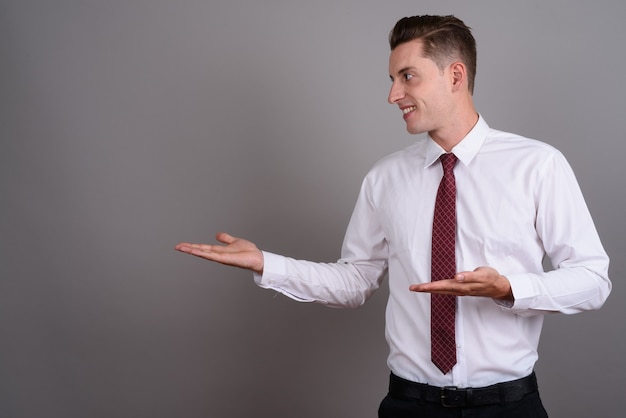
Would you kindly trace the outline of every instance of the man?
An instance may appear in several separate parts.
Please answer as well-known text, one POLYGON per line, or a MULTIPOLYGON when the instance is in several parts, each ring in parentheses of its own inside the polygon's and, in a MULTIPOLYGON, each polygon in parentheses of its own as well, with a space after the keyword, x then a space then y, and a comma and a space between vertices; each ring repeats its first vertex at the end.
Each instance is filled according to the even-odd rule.
POLYGON ((178 244, 177 250, 207 259, 252 270, 258 286, 275 289, 299 301, 313 301, 337 307, 359 307, 379 286, 388 270, 390 292, 386 317, 386 335, 389 345, 390 389, 379 410, 379 417, 429 417, 460 416, 466 412, 478 417, 547 417, 540 399, 533 370, 544 313, 553 312, 573 313, 600 308, 610 292, 607 258, 571 168, 559 152, 547 144, 491 129, 474 108, 472 97, 476 67, 476 44, 469 28, 454 16, 418 16, 401 19, 391 32, 389 69, 392 85, 388 100, 399 107, 410 134, 428 133, 428 137, 379 161, 366 176, 344 239, 340 261, 328 264, 296 260, 261 251, 252 243, 220 232, 216 239, 226 245, 178 244), (545 273, 541 262, 545 254, 556 269, 545 273))

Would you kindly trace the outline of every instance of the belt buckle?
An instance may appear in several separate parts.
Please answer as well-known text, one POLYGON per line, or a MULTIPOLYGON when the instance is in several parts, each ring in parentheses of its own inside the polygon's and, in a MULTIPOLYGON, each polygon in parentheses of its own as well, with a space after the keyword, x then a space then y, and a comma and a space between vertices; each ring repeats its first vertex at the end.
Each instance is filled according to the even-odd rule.
POLYGON ((442 406, 447 407, 457 407, 464 406, 465 400, 458 396, 463 391, 459 391, 457 386, 445 386, 441 388, 441 395, 440 397, 442 406))

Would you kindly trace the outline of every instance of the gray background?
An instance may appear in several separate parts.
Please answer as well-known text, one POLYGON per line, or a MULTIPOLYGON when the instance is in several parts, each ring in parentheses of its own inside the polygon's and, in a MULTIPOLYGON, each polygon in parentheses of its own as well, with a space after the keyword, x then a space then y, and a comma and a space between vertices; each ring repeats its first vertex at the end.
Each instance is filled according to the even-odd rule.
POLYGON ((475 100, 490 126, 540 139, 559 147, 574 167, 612 263, 613 293, 602 310, 569 317, 558 315, 547 317, 537 368, 545 404, 553 417, 621 417, 625 380, 624 238, 625 186, 624 150, 626 2, 615 1, 306 1, 202 0, 156 1, 1 0, 0 13, 0 417, 373 417, 387 387, 386 348, 383 335, 384 288, 359 310, 337 310, 297 303, 255 286, 249 273, 175 253, 173 246, 183 240, 210 242, 218 229, 250 238, 267 250, 311 260, 334 261, 363 176, 377 159, 412 142, 396 107, 388 105, 387 34, 398 18, 417 14, 456 14, 472 26, 480 49, 475 100))

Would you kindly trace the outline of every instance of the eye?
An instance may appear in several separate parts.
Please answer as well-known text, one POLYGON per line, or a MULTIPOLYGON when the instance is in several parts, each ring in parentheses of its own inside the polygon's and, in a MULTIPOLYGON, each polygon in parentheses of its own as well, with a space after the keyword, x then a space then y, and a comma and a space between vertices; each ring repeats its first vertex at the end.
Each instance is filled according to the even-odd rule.
POLYGON ((404 73, 403 76, 406 81, 407 81, 413 78, 413 75, 409 73, 404 73))

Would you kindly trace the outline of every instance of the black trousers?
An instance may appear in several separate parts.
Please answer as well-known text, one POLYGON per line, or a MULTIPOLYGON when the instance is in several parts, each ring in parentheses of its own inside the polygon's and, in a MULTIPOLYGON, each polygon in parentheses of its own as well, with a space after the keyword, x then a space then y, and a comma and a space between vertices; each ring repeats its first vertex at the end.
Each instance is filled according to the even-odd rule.
POLYGON ((501 418, 547 418, 548 416, 542 404, 538 391, 527 394, 520 401, 509 402, 502 404, 489 405, 474 407, 446 407, 438 403, 425 401, 399 398, 395 398, 389 395, 385 397, 380 405, 378 413, 378 418, 501 418))

